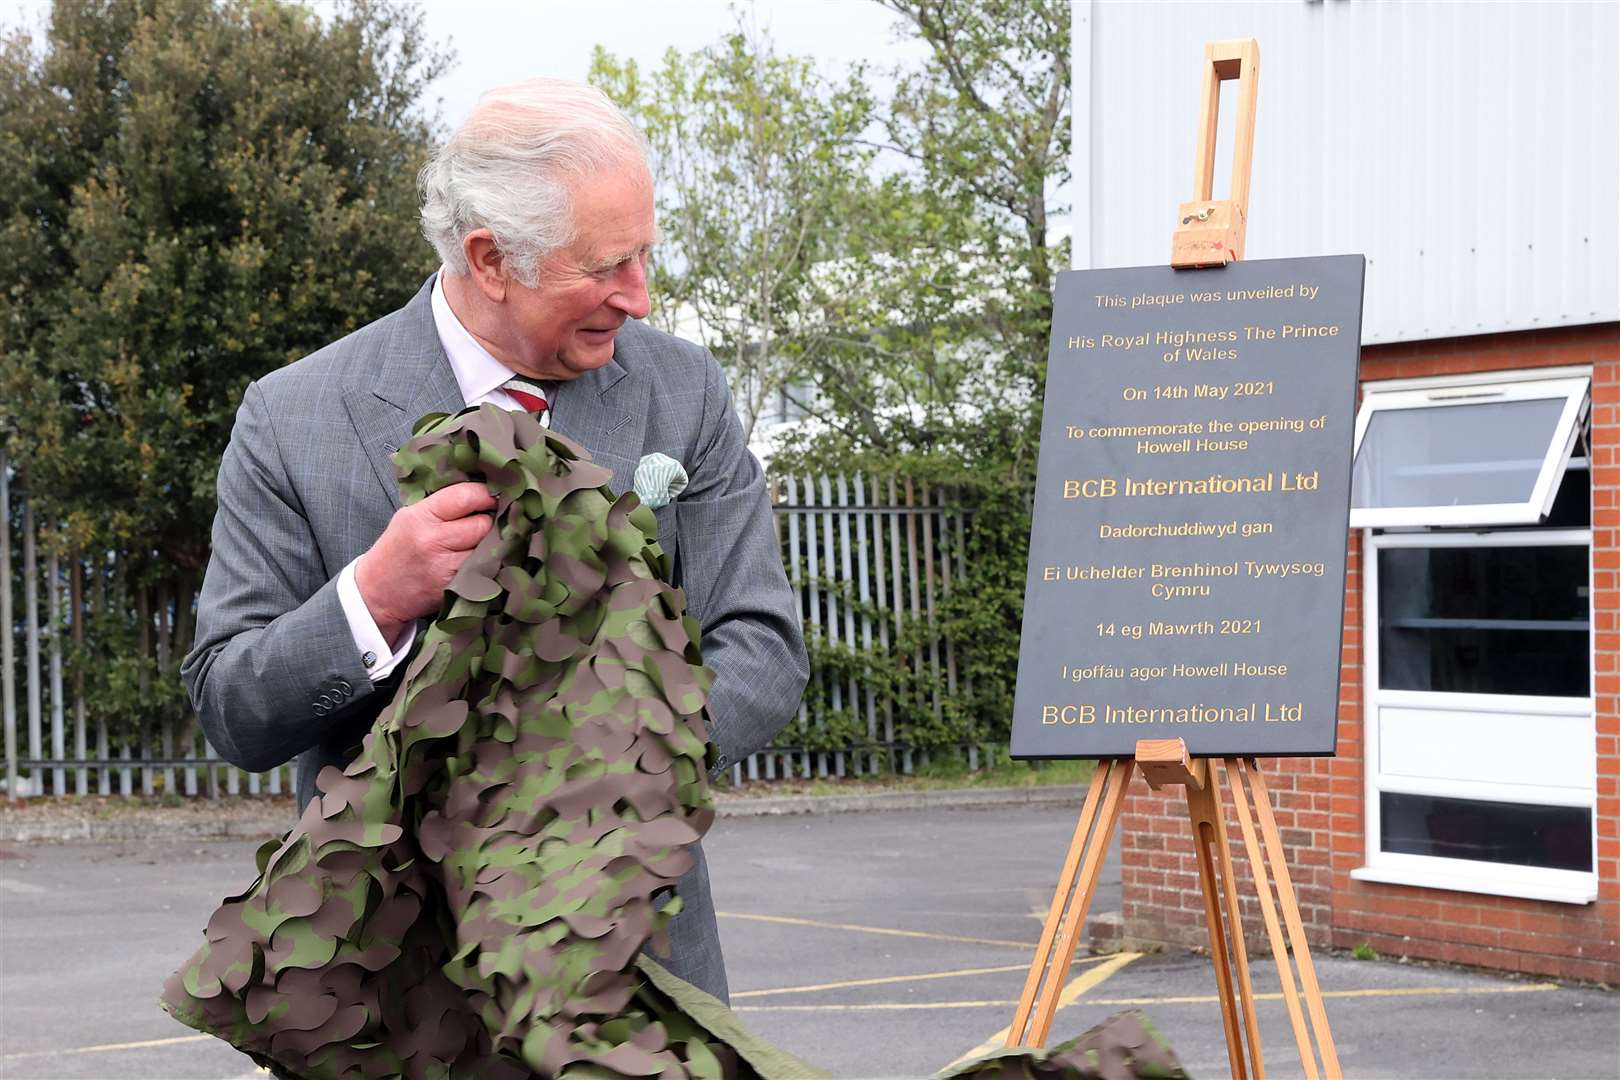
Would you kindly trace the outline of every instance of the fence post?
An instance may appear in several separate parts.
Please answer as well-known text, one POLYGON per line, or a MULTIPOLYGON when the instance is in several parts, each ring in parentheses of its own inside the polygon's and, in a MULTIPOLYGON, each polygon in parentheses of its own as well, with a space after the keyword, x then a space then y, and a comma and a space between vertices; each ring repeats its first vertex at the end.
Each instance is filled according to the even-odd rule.
MULTIPOLYGON (((171 595, 167 584, 161 583, 152 589, 156 604, 155 619, 155 657, 158 677, 165 680, 170 677, 170 647, 174 625, 171 615, 171 595)), ((160 723, 160 745, 163 758, 171 763, 176 757, 176 733, 172 717, 165 716, 160 723)), ((176 771, 172 765, 164 766, 161 776, 165 796, 172 796, 177 792, 176 771)))
MULTIPOLYGON (((874 547, 869 542, 869 505, 863 475, 857 474, 854 479, 854 497, 860 511, 856 519, 857 540, 859 549, 858 594, 861 606, 861 644, 869 664, 873 645, 871 610, 871 564, 874 560, 874 547)), ((869 744, 877 742, 876 713, 876 685, 868 670, 865 674, 866 735, 869 744)), ((862 770, 859 753, 855 755, 857 775, 869 770, 872 763, 869 754, 866 763, 868 769, 862 770)), ((875 560, 881 568, 881 558, 875 560)))
MULTIPOLYGON (((890 530, 891 581, 893 602, 891 607, 894 629, 894 645, 898 647, 903 636, 905 603, 903 566, 901 554, 901 533, 908 526, 899 504, 895 476, 888 477, 888 494, 890 530)), ((895 747, 896 739, 891 710, 886 723, 886 734, 890 752, 890 767, 892 772, 911 773, 910 751, 898 752, 895 747)), ((891 706, 896 703, 893 699, 898 695, 891 695, 891 706)))
MULTIPOLYGON (((71 631, 76 657, 73 669, 74 697, 74 734, 75 756, 82 762, 88 759, 87 722, 84 680, 83 645, 84 637, 84 566, 76 551, 70 557, 70 579, 71 631)), ((89 793, 89 770, 82 765, 76 770, 75 791, 80 797, 89 793)))
MULTIPOLYGON (((152 625, 153 615, 148 588, 131 582, 134 587, 138 628, 138 653, 142 661, 137 684, 139 691, 144 699, 150 687, 150 677, 146 662, 152 654, 152 625)), ((154 795, 154 774, 151 766, 143 765, 140 770, 140 781, 141 793, 146 796, 154 795)), ((151 760, 148 743, 144 740, 138 751, 138 758, 143 761, 151 760)), ((126 568, 125 580, 131 581, 126 568)))
MULTIPOLYGON (((837 479, 839 514, 840 563, 841 588, 849 590, 855 578, 852 564, 851 523, 848 479, 843 473, 837 479)), ((855 603, 850 600, 847 591, 844 608, 844 641, 853 655, 856 651, 855 603)), ((852 663, 848 680, 848 699, 851 716, 858 721, 861 716, 859 682, 856 667, 852 663)), ((834 754, 834 771, 839 777, 844 774, 842 750, 834 754)))
POLYGON ((216 751, 205 737, 203 740, 205 757, 209 763, 206 773, 206 783, 205 788, 207 797, 211 800, 217 801, 219 797, 218 768, 216 763, 218 756, 216 751))
MULTIPOLYGON (((819 646, 824 642, 822 627, 820 573, 817 519, 814 510, 807 510, 803 516, 805 540, 806 568, 805 573, 809 588, 808 624, 806 628, 807 637, 819 646)), ((813 507, 816 502, 814 476, 806 475, 803 479, 803 497, 805 506, 813 507)), ((811 685, 818 696, 822 693, 824 686, 820 671, 812 675, 811 685)), ((774 779, 773 757, 766 757, 766 779, 774 779)), ((783 756, 784 768, 791 771, 791 753, 783 756)))
MULTIPOLYGON (((954 516, 956 537, 957 582, 965 582, 967 578, 967 518, 962 509, 961 488, 952 488, 953 496, 958 508, 954 516)), ((970 667, 964 662, 961 686, 970 703, 973 697, 974 686, 970 667)), ((993 767, 995 762, 995 751, 993 746, 987 746, 987 758, 986 767, 993 767)), ((980 719, 975 711, 973 730, 975 740, 979 736, 980 719)), ((955 660, 954 647, 948 639, 947 644, 953 664, 955 660)))
POLYGON ((7 797, 15 801, 18 796, 14 621, 12 597, 12 565, 9 475, 10 468, 4 448, 0 448, 0 721, 4 727, 4 745, 6 760, 7 797))
MULTIPOLYGON (((824 472, 820 477, 819 500, 824 512, 820 513, 823 559, 828 586, 826 590, 827 604, 826 634, 829 646, 835 651, 841 640, 838 600, 839 582, 834 580, 836 573, 835 518, 840 516, 831 510, 832 496, 828 477, 824 472)), ((843 685, 834 673, 829 680, 833 713, 841 712, 843 708, 843 685)), ((811 756, 807 750, 803 756, 804 777, 809 778, 811 774, 811 756)), ((822 753, 817 756, 819 775, 826 776, 826 755, 822 753)))
MULTIPOLYGON (((921 622, 924 626, 921 594, 921 569, 919 565, 916 488, 912 479, 908 476, 904 482, 906 513, 906 548, 909 595, 909 611, 914 627, 921 622)), ((921 709, 923 702, 921 682, 924 669, 924 650, 920 638, 913 652, 913 672, 915 681, 913 700, 917 707, 921 709)), ((909 747, 905 754, 905 770, 909 775, 913 770, 913 751, 909 747)))
MULTIPOLYGON (((27 682, 26 691, 28 718, 29 758, 37 763, 43 756, 42 748, 38 600, 38 570, 31 493, 26 489, 26 477, 22 500, 25 619, 26 623, 27 682)), ((29 794, 40 794, 43 789, 43 771, 37 764, 29 769, 29 794)))
MULTIPOLYGON (((111 795, 113 788, 113 770, 110 764, 112 755, 106 716, 104 711, 97 718, 96 734, 97 757, 102 763, 98 771, 97 786, 98 795, 111 795)), ((96 566, 94 577, 95 592, 94 610, 105 613, 107 605, 107 582, 108 564, 104 554, 96 566)))
MULTIPOLYGON (((888 605, 888 592, 886 566, 885 528, 892 534, 893 526, 881 497, 881 485, 877 477, 873 477, 867 490, 869 503, 874 508, 871 516, 873 569, 874 573, 873 600, 879 652, 887 658, 889 652, 890 642, 889 621, 886 612, 888 605)), ((893 717, 894 703, 891 693, 883 693, 882 704, 884 718, 882 740, 884 748, 883 763, 886 770, 893 771, 893 717)), ((875 760, 869 763, 874 774, 878 772, 875 760)))
MULTIPOLYGON (((930 631, 928 649, 932 688, 932 710, 937 721, 942 717, 942 700, 939 684, 941 660, 936 609, 936 591, 935 586, 936 570, 935 513, 929 512, 922 515, 925 612, 925 622, 930 631)), ((928 484, 921 484, 921 506, 927 509, 937 506, 937 499, 928 484)))
MULTIPOLYGON (((47 605, 48 609, 51 749, 52 757, 59 762, 66 758, 65 731, 65 711, 63 705, 63 668, 60 632, 61 616, 60 560, 54 541, 48 553, 47 566, 47 605)), ((60 766, 52 769, 52 794, 59 797, 66 793, 66 771, 60 766)))

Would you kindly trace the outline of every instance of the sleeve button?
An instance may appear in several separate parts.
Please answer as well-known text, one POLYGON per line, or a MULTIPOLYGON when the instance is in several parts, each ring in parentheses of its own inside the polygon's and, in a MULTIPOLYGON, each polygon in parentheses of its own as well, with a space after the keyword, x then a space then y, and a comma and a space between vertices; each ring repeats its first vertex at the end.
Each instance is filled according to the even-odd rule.
POLYGON ((373 668, 376 664, 378 659, 377 654, 373 651, 368 650, 364 652, 361 658, 364 667, 368 669, 373 668))

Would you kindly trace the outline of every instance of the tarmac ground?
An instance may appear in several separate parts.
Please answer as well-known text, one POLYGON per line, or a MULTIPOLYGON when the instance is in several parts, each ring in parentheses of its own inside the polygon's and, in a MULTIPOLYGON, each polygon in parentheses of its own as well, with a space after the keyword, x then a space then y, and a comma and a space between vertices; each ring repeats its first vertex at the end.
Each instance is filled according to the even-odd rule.
MULTIPOLYGON (((1078 805, 875 812, 822 816, 721 818, 706 842, 735 1006, 744 1021, 795 1054, 841 1077, 922 1077, 979 1048, 998 1044, 1013 1010, 1078 811, 1078 805)), ((244 1078, 265 1075, 229 1046, 176 1024, 155 1005, 162 980, 195 949, 203 923, 220 899, 251 881, 256 840, 189 841, 167 838, 111 844, 7 843, 0 845, 0 1078, 244 1078)), ((1620 1078, 1620 993, 1386 960, 1362 961, 1319 952, 1315 958, 1344 1072, 1355 1078, 1620 1078)), ((1200 954, 1125 954, 1077 959, 1052 1036, 1066 1039, 1124 1008, 1139 1008, 1154 1021, 1194 1077, 1228 1076, 1212 967, 1200 954)), ((1303 1075, 1269 958, 1251 956, 1268 1076, 1303 1075)), ((1116 870, 1106 874, 1092 912, 1118 909, 1116 870)))

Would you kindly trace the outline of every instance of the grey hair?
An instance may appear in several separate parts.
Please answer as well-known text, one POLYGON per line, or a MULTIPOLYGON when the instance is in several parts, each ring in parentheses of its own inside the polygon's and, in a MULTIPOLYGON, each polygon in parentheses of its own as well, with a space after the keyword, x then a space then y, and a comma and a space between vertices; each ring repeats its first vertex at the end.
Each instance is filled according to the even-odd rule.
POLYGON ((646 167, 648 150, 645 137, 603 92, 587 85, 559 79, 536 78, 493 89, 482 96, 462 124, 421 170, 418 180, 422 231, 449 272, 463 276, 469 270, 462 245, 467 235, 481 227, 489 229, 512 277, 529 288, 537 285, 540 265, 547 256, 575 239, 572 192, 576 183, 602 169, 634 162, 646 167))

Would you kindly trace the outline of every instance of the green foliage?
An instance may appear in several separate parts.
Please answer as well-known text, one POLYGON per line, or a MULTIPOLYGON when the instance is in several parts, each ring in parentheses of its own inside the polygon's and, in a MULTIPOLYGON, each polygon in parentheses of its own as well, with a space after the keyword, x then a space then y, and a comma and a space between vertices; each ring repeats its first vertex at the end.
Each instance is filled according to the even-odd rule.
POLYGON ((1066 0, 877 0, 904 18, 910 29, 930 45, 931 57, 920 69, 903 73, 888 115, 887 131, 894 148, 921 167, 931 186, 954 192, 969 201, 986 228, 985 264, 994 270, 981 329, 1000 345, 999 366, 1027 392, 1025 401, 1037 430, 1055 271, 1067 267, 1069 244, 1051 237, 1054 221, 1068 211, 1055 197, 1070 177, 1071 13, 1066 0))
POLYGON ((594 55, 590 79, 629 112, 649 137, 658 184, 661 225, 667 240, 656 256, 652 278, 658 320, 672 331, 694 333, 727 365, 747 434, 773 399, 802 377, 807 356, 828 347, 839 328, 827 309, 820 279, 842 260, 852 213, 874 183, 869 176, 875 151, 856 139, 871 120, 872 100, 858 69, 838 84, 824 79, 807 59, 779 55, 769 39, 743 26, 714 46, 686 55, 672 49, 648 79, 633 61, 621 61, 599 46, 594 55))
MULTIPOLYGON (((895 230, 862 229, 862 240, 895 267, 890 304, 902 305, 869 332, 872 356, 837 358, 816 371, 824 404, 847 417, 789 440, 772 465, 787 470, 896 471, 947 488, 968 519, 966 573, 944 598, 933 633, 952 643, 958 666, 958 689, 937 718, 909 714, 907 736, 942 745, 1005 740, 1012 708, 1054 273, 1068 262, 1068 242, 1051 240, 1052 221, 1067 211, 1055 198, 1068 176, 1070 85, 1069 5, 1053 0, 880 0, 931 48, 929 58, 917 69, 899 72, 895 93, 880 114, 889 150, 907 164, 890 187, 908 193, 890 204, 895 230), (936 401, 920 408, 929 396, 896 394, 896 388, 926 387, 936 401)), ((898 649, 873 664, 906 667, 898 649)), ((911 699, 929 699, 932 687, 913 688, 911 699)), ((912 665, 911 683, 928 679, 912 665)))
POLYGON ((715 46, 685 56, 672 50, 651 75, 598 49, 591 78, 634 116, 649 135, 660 194, 662 243, 653 274, 660 319, 668 328, 700 337, 725 364, 747 428, 782 394, 813 420, 823 453, 838 445, 895 450, 953 445, 973 423, 987 374, 995 372, 983 343, 966 331, 986 317, 983 254, 994 245, 962 196, 940 190, 922 170, 889 168, 887 152, 869 136, 885 124, 863 69, 856 67, 837 79, 824 76, 806 59, 781 55, 769 38, 743 26, 715 46))
MULTIPOLYGON (((832 78, 745 25, 714 47, 684 56, 672 51, 650 75, 599 50, 592 78, 645 125, 654 149, 665 243, 655 278, 667 323, 694 318, 727 370, 749 418, 778 392, 790 398, 807 420, 778 439, 772 471, 896 474, 948 488, 970 519, 966 574, 942 600, 933 625, 913 622, 885 649, 863 650, 809 633, 813 677, 806 700, 807 724, 784 731, 779 744, 827 750, 866 742, 868 718, 834 686, 875 686, 889 705, 898 739, 919 749, 1004 741, 1011 710, 1054 273, 1068 262, 1068 243, 1048 238, 1065 209, 1056 199, 1068 176, 1070 89, 1068 5, 1054 0, 882 0, 931 51, 921 65, 891 74, 887 101, 861 66, 832 78), (928 656, 948 640, 958 668, 954 694, 928 656)), ((863 610, 846 587, 837 600, 841 610, 863 610)))
POLYGON ((100 553, 122 615, 90 626, 87 673, 98 716, 125 722, 181 714, 174 670, 190 641, 191 603, 207 560, 217 464, 246 383, 383 314, 406 299, 433 264, 416 230, 414 179, 431 134, 416 102, 445 59, 423 46, 419 16, 397 0, 351 0, 320 12, 273 0, 57 0, 43 43, 12 32, 0 45, 0 239, 9 254, 0 270, 0 439, 23 466, 39 519, 56 524, 46 541, 66 551, 100 553))
POLYGON ((1360 961, 1367 961, 1376 960, 1380 957, 1376 950, 1370 943, 1364 942, 1357 944, 1352 950, 1351 954, 1354 959, 1360 961))

